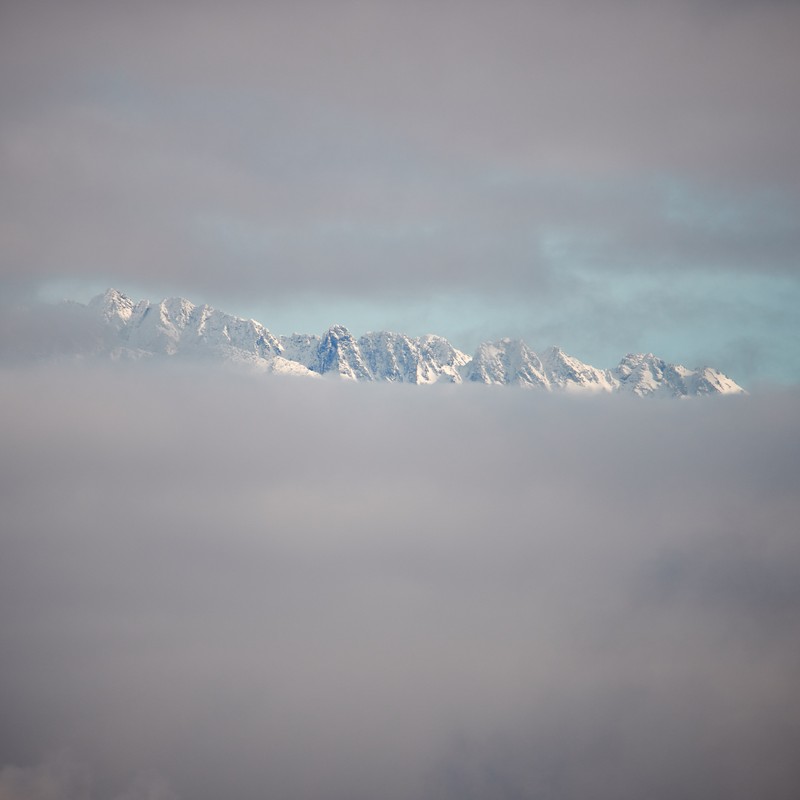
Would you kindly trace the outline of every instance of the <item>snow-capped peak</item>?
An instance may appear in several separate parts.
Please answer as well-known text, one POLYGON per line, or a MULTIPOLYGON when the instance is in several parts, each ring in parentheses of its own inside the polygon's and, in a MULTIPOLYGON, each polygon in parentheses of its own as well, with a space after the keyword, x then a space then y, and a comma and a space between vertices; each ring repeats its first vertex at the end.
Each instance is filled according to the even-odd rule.
POLYGON ((342 377, 357 380, 372 380, 372 376, 364 360, 357 343, 347 328, 338 324, 331 326, 322 338, 318 349, 316 358, 311 368, 318 373, 323 374, 331 372, 336 373, 342 377))
POLYGON ((606 371, 587 364, 554 346, 537 353, 521 339, 504 338, 480 344, 472 358, 452 346, 445 338, 431 334, 417 338, 387 331, 369 332, 357 340, 343 324, 333 324, 322 336, 309 334, 276 337, 259 322, 230 315, 205 305, 197 306, 182 297, 173 297, 157 303, 134 301, 112 288, 90 301, 86 309, 105 330, 99 348, 116 357, 201 356, 247 364, 264 371, 311 375, 330 374, 357 381, 383 381, 425 384, 439 381, 515 385, 548 391, 628 393, 633 395, 680 397, 698 395, 743 393, 741 386, 711 366, 693 370, 677 364, 670 364, 650 353, 630 353, 614 368, 606 371))
POLYGON ((543 352, 542 359, 544 370, 551 386, 571 391, 577 390, 600 391, 613 391, 616 387, 614 381, 606 370, 602 370, 582 362, 576 358, 568 355, 559 347, 554 346, 548 348, 543 352))
POLYGON ((719 371, 709 367, 693 370, 681 365, 668 363, 651 353, 628 353, 611 372, 621 391, 629 392, 639 396, 661 396, 680 397, 713 394, 740 394, 744 391, 740 386, 719 371))
POLYGON ((520 339, 515 340, 505 338, 494 342, 485 342, 479 346, 472 360, 464 369, 466 381, 490 384, 512 384, 549 389, 550 385, 539 356, 520 339))
POLYGON ((90 300, 88 307, 104 321, 118 328, 122 327, 130 320, 134 307, 134 302, 116 289, 111 288, 90 300))

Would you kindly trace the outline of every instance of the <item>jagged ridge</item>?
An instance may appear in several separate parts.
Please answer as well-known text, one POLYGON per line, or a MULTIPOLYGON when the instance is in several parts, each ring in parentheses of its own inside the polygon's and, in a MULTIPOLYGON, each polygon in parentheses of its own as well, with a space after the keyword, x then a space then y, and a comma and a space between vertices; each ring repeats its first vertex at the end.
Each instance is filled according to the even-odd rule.
POLYGON ((87 309, 101 325, 104 333, 100 348, 116 359, 161 356, 211 357, 250 365, 264 371, 311 376, 331 374, 357 381, 385 381, 424 384, 439 382, 515 385, 549 391, 586 392, 619 392, 642 396, 688 396, 743 393, 743 389, 722 373, 710 367, 692 370, 681 365, 669 364, 651 354, 627 354, 614 369, 600 369, 584 363, 553 346, 538 354, 520 340, 505 339, 481 344, 472 358, 452 346, 446 339, 433 335, 416 338, 384 331, 368 333, 356 340, 343 325, 334 325, 322 336, 303 334, 276 337, 259 322, 235 317, 205 305, 197 306, 182 298, 171 298, 158 303, 136 302, 111 288, 89 302, 87 309))

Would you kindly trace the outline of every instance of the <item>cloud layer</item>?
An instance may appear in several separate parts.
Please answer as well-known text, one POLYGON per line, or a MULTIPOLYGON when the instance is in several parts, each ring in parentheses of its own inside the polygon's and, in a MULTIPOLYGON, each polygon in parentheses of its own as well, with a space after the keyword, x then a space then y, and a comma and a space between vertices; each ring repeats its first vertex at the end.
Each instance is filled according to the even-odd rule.
POLYGON ((796 393, 692 403, 634 403, 542 397, 524 392, 296 382, 174 370, 13 368, 2 374, 0 637, 2 686, 0 798, 18 800, 54 770, 46 755, 68 747, 81 767, 66 771, 54 800, 101 797, 264 798, 523 798, 795 797, 800 781, 796 760, 800 620, 796 393))

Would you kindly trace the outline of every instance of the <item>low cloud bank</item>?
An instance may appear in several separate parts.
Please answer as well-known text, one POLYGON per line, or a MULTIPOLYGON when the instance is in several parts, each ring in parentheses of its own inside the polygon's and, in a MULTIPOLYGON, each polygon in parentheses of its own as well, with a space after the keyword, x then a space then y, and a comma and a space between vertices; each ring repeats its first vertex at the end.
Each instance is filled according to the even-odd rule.
POLYGON ((691 402, 638 403, 620 398, 571 398, 481 387, 354 386, 325 381, 311 383, 187 369, 95 366, 7 368, 0 373, 0 506, 3 510, 0 574, 0 799, 27 800, 51 753, 66 747, 91 770, 91 782, 62 781, 47 800, 110 797, 361 799, 570 798, 795 798, 799 787, 797 674, 800 667, 799 394, 792 392, 691 402))

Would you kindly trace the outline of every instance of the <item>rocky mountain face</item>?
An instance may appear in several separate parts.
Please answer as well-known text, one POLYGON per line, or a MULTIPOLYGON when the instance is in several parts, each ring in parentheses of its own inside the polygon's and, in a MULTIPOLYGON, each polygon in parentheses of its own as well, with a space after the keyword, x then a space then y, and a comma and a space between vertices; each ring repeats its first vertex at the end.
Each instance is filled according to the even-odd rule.
POLYGON ((89 302, 85 309, 99 326, 98 351, 114 358, 142 358, 162 356, 206 357, 249 365, 266 372, 312 376, 333 375, 356 381, 384 381, 423 384, 439 382, 514 385, 548 391, 626 393, 638 396, 681 397, 714 394, 737 394, 745 391, 721 372, 708 366, 697 370, 667 363, 651 354, 629 354, 613 369, 601 369, 588 365, 552 346, 538 354, 520 340, 505 339, 481 344, 472 357, 454 348, 447 340, 434 334, 416 338, 384 331, 368 333, 357 339, 342 325, 333 325, 323 336, 300 334, 276 337, 258 321, 241 319, 204 305, 196 306, 181 297, 156 302, 134 301, 112 288, 89 302))

